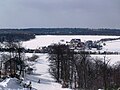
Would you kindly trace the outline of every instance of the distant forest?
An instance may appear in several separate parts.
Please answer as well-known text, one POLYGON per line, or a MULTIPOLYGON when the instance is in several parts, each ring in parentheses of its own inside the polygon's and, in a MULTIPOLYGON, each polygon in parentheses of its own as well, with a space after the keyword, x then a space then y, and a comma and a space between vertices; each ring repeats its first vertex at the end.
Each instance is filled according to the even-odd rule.
POLYGON ((0 42, 4 42, 4 41, 8 42, 15 41, 13 42, 26 41, 32 39, 36 38, 35 37, 35 34, 34 34, 27 32, 22 31, 17 29, 0 29, 0 42))
POLYGON ((13 38, 17 41, 24 41, 29 40, 35 38, 35 35, 109 35, 120 36, 120 29, 97 29, 81 28, 28 28, 24 29, 0 29, 0 39, 1 37, 0 41, 1 40, 7 39, 6 40, 10 38, 13 38))

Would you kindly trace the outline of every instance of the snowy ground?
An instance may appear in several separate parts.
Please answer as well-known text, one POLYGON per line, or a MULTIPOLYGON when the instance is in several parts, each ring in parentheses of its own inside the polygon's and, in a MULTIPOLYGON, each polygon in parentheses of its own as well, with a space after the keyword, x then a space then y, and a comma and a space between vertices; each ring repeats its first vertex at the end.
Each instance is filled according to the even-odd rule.
POLYGON ((8 78, 4 80, 5 81, 0 82, 0 90, 28 90, 26 89, 25 89, 21 86, 20 85, 17 79, 15 78, 8 78))
POLYGON ((115 63, 120 62, 120 55, 91 55, 92 58, 97 59, 95 58, 99 59, 104 60, 104 56, 105 58, 106 61, 110 60, 109 63, 110 65, 117 64, 115 63))
MULTIPOLYGON (((36 38, 29 41, 23 42, 23 46, 27 48, 34 49, 45 46, 47 46, 53 43, 57 43, 61 41, 62 40, 63 40, 65 41, 61 43, 65 43, 66 41, 70 41, 72 39, 76 38, 81 39, 82 42, 84 42, 88 40, 93 40, 94 41, 99 40, 105 38, 116 38, 120 37, 120 36, 98 36, 92 35, 94 36, 88 35, 58 35, 60 36, 52 35, 40 35, 36 36, 36 38)), ((110 41, 106 42, 106 47, 105 45, 101 51, 114 51, 112 52, 120 51, 120 40, 113 40, 115 41, 110 41)))
MULTIPOLYGON (((61 85, 55 82, 55 81, 49 73, 49 67, 48 54, 36 54, 40 56, 39 57, 36 61, 37 62, 33 62, 33 67, 35 71, 34 70, 33 75, 27 75, 26 78, 27 76, 26 80, 28 80, 32 82, 33 89, 34 88, 38 90, 71 90, 69 89, 65 89, 61 88, 61 85), (40 78, 40 83, 38 83, 38 81, 40 78)), ((29 53, 28 55, 30 55, 29 53)))
MULTIPOLYGON (((48 69, 49 70, 48 54, 36 54, 40 57, 35 61, 37 62, 29 62, 29 64, 31 64, 34 69, 34 70, 33 74, 29 75, 27 74, 25 75, 26 79, 25 77, 25 82, 28 83, 31 81, 33 89, 34 90, 71 90, 69 89, 65 89, 61 88, 61 85, 55 82, 55 81, 51 76, 49 73, 48 69), (40 83, 38 83, 38 81, 40 78, 40 83)), ((19 85, 16 79, 9 78, 7 79, 2 82, 0 82, 0 90, 28 90, 30 89, 26 89, 19 85)), ((32 54, 25 54, 28 56, 32 56, 32 54)))
POLYGON ((113 40, 115 41, 110 41, 106 42, 106 46, 103 47, 103 50, 106 51, 119 52, 120 52, 120 40, 113 40))
MULTIPOLYGON (((94 36, 88 35, 56 35, 58 36, 54 35, 37 35, 36 38, 29 41, 23 42, 23 46, 27 48, 34 49, 44 46, 47 46, 53 43, 57 43, 61 41, 59 40, 64 40, 66 43, 66 41, 70 41, 72 39, 76 39, 74 38, 81 39, 82 42, 84 42, 88 40, 93 40, 93 41, 102 39, 103 38, 117 38, 120 36, 98 36, 92 35, 94 36)), ((110 41, 109 44, 111 43, 110 41)), ((116 43, 118 43, 117 41, 116 43)))

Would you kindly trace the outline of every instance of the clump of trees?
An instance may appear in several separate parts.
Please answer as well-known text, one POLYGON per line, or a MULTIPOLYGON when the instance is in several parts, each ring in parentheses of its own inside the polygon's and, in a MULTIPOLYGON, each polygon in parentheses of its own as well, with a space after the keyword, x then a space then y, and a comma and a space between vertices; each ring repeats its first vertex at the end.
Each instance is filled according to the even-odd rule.
POLYGON ((79 53, 75 53, 74 50, 70 49, 68 45, 63 45, 58 44, 60 45, 54 45, 50 47, 51 52, 49 53, 50 57, 49 59, 50 61, 50 70, 49 70, 51 74, 56 80, 57 82, 61 83, 63 88, 69 88, 67 87, 74 89, 93 90, 97 90, 101 88, 105 90, 117 89, 120 85, 120 63, 115 64, 114 66, 110 66, 109 64, 109 60, 107 60, 105 56, 103 60, 102 60, 98 58, 94 59, 91 58, 89 54, 83 51, 82 51, 79 53))
POLYGON ((1 56, 0 60, 1 58, 0 63, 0 77, 4 77, 8 76, 15 77, 19 78, 20 76, 24 76, 25 65, 24 60, 25 60, 24 51, 23 52, 24 48, 23 50, 21 43, 12 41, 11 40, 8 42, 4 42, 4 48, 5 48, 7 52, 2 52, 1 56))
POLYGON ((34 39, 35 38, 35 34, 32 34, 28 32, 24 33, 26 32, 21 32, 20 30, 16 31, 12 32, 14 31, 7 30, 6 33, 4 30, 0 32, 0 42, 7 42, 11 39, 15 40, 13 41, 15 42, 22 41, 26 41, 32 39, 34 39))

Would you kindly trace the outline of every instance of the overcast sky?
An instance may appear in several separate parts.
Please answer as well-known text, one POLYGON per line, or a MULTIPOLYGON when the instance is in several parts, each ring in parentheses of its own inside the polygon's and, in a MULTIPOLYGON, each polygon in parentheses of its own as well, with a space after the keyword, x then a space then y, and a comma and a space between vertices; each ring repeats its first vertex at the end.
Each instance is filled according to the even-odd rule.
POLYGON ((120 0, 0 0, 0 28, 18 28, 37 27, 72 27, 99 28, 120 28, 120 0))

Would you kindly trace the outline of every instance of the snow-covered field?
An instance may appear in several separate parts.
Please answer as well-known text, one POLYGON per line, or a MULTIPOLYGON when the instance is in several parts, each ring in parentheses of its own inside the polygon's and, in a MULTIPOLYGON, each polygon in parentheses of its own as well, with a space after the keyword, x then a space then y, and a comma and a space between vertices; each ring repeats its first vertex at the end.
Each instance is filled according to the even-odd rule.
POLYGON ((110 41, 106 42, 106 46, 103 47, 103 50, 106 51, 119 52, 120 52, 120 40, 116 40, 114 41, 110 41))
MULTIPOLYGON (((36 38, 29 41, 23 42, 23 46, 27 48, 34 49, 45 46, 47 46, 53 43, 57 43, 61 41, 62 40, 63 40, 65 41, 61 43, 65 43, 66 41, 70 41, 70 40, 75 38, 80 39, 81 39, 82 42, 84 42, 88 40, 93 40, 94 41, 99 40, 105 38, 116 38, 120 37, 120 36, 98 36, 92 35, 94 36, 88 35, 40 35, 36 36, 36 38)), ((106 42, 106 46, 103 47, 102 51, 120 51, 120 40, 116 40, 114 41, 110 41, 106 42)))

